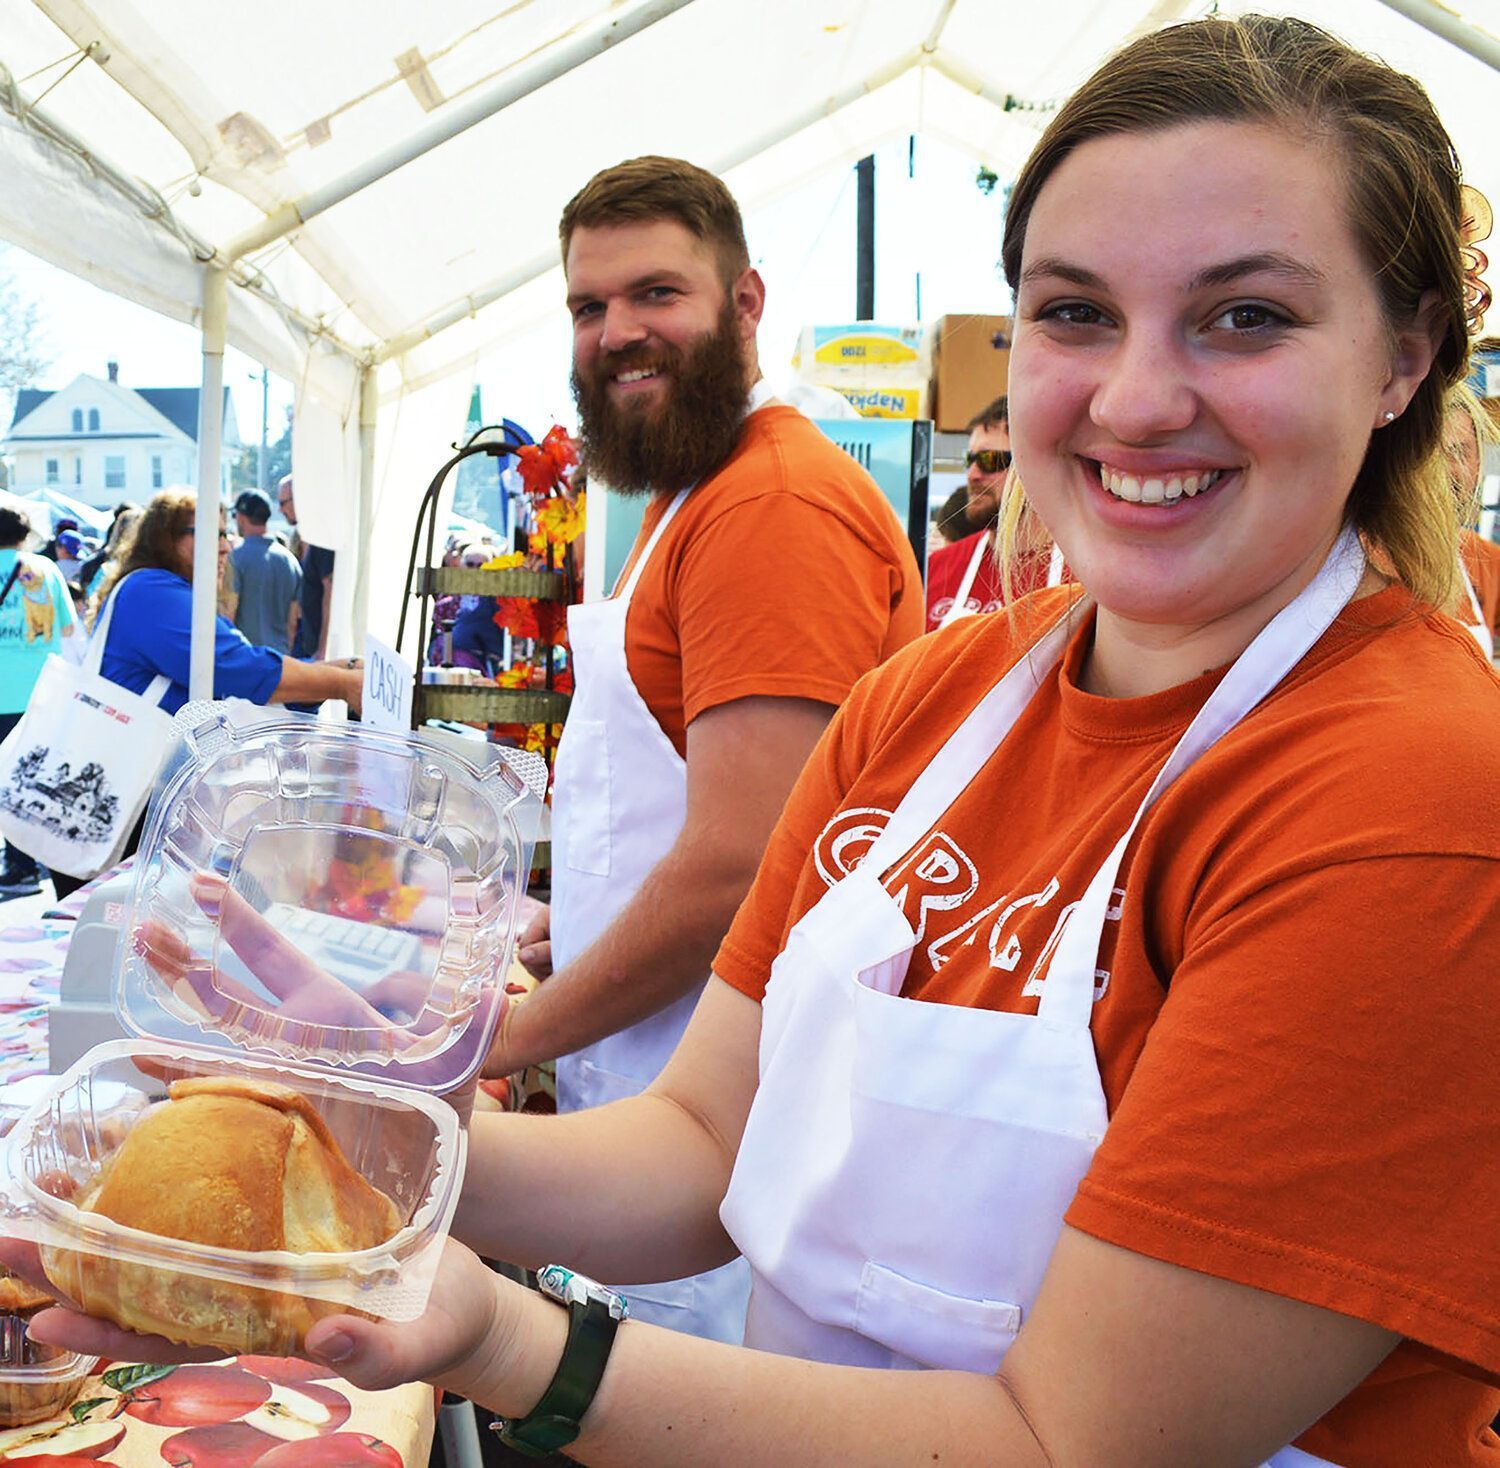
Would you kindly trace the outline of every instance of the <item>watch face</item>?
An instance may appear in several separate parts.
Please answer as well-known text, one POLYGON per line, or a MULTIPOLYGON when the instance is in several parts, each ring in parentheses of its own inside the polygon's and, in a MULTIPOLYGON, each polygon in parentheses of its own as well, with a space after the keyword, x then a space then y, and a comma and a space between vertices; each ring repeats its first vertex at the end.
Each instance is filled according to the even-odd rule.
POLYGON ((605 1305, 611 1317, 619 1321, 627 1318, 629 1313, 628 1305, 624 1297, 591 1279, 561 1265, 549 1264, 537 1273, 538 1288, 547 1296, 565 1305, 575 1303, 583 1305, 593 1300, 605 1305))

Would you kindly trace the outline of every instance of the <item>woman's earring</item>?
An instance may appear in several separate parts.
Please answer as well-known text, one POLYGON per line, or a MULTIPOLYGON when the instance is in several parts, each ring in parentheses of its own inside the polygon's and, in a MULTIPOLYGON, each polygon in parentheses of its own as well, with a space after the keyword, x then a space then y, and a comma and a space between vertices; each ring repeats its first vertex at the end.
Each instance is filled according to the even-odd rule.
POLYGON ((1388 424, 1394 421, 1396 416, 1395 412, 1391 410, 1386 410, 1383 415, 1383 423, 1388 424))

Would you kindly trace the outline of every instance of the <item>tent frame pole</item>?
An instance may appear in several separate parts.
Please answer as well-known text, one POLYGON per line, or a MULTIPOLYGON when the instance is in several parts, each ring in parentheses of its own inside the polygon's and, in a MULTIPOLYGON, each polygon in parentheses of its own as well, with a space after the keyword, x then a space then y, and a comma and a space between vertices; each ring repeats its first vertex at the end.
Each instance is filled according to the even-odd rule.
POLYGON ((634 8, 585 29, 570 39, 550 46, 533 61, 467 100, 451 105, 429 123, 402 140, 300 198, 284 204, 226 245, 223 252, 231 262, 280 238, 470 128, 690 4, 694 0, 645 0, 634 8))
POLYGON ((192 604, 189 698, 195 700, 213 698, 215 637, 218 591, 218 557, 221 516, 221 478, 224 359, 228 320, 228 270, 213 262, 205 268, 203 287, 202 347, 203 365, 198 424, 197 490, 194 521, 193 582, 196 589, 192 604))
POLYGON ((1500 41, 1432 0, 1380 0, 1384 5, 1494 69, 1500 70, 1500 41))
POLYGON ((379 401, 376 366, 372 363, 362 365, 359 376, 359 480, 356 510, 356 539, 355 576, 352 611, 352 626, 355 653, 362 655, 368 623, 371 547, 374 517, 374 479, 375 451, 379 401))
MULTIPOLYGON (((203 384, 200 402, 198 486, 194 567, 195 586, 190 663, 190 697, 211 698, 217 578, 217 538, 222 427, 223 357, 227 331, 227 289, 229 274, 244 256, 282 238, 313 218, 598 55, 688 5, 694 0, 646 0, 625 14, 611 17, 548 49, 531 64, 448 110, 412 135, 296 201, 289 202, 226 243, 205 266, 203 293, 203 384)), ((370 428, 366 442, 366 397, 374 403, 371 366, 361 371, 359 532, 367 535, 372 524, 374 407, 370 407, 370 428)), ((368 576, 361 555, 356 572, 355 632, 362 642, 368 603, 368 576)))

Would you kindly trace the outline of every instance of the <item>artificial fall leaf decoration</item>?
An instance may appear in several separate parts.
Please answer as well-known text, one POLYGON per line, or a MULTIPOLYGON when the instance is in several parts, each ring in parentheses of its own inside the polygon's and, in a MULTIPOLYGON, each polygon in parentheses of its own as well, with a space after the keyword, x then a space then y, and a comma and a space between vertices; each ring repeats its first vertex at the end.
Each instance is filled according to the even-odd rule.
POLYGON ((515 450, 519 470, 526 494, 535 501, 544 501, 552 498, 555 492, 566 480, 568 472, 578 461, 576 449, 570 437, 560 425, 554 425, 539 444, 522 445, 515 450))
POLYGON ((561 546, 574 542, 585 528, 586 494, 581 494, 572 502, 560 496, 549 499, 536 509, 536 524, 545 544, 561 546))
POLYGON ((517 569, 523 566, 527 558, 525 552, 512 552, 499 555, 484 563, 480 569, 488 571, 517 569))

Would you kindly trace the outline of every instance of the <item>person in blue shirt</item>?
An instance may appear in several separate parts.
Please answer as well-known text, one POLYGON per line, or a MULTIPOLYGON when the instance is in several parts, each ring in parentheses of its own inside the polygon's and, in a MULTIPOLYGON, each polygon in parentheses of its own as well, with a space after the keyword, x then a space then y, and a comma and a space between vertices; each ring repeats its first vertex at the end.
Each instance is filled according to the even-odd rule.
MULTIPOLYGON (((104 589, 100 611, 115 601, 100 669, 104 677, 141 694, 160 673, 171 681, 160 706, 173 714, 187 701, 190 662, 195 495, 191 489, 167 489, 154 496, 118 557, 116 573, 104 589)), ((353 659, 308 663, 291 658, 270 647, 253 645, 226 617, 216 619, 213 696, 217 698, 238 697, 259 704, 341 699, 358 709, 363 678, 361 666, 353 659)), ((219 544, 220 566, 229 552, 228 536, 221 528, 219 544)))
MULTIPOLYGON (((10 734, 23 715, 47 656, 64 652, 65 644, 75 641, 75 614, 67 584, 53 561, 21 550, 33 527, 21 508, 0 507, 0 741, 10 734)), ((43 872, 32 857, 4 841, 0 883, 0 900, 40 893, 43 872)))
MULTIPOLYGON (((195 492, 177 487, 155 495, 119 552, 102 590, 96 628, 113 602, 100 668, 102 676, 136 693, 144 693, 160 673, 170 680, 159 706, 173 714, 188 700, 191 641, 195 492)), ((363 667, 355 658, 309 664, 250 642, 227 617, 216 616, 213 697, 238 697, 257 704, 318 703, 326 699, 342 699, 358 712, 363 684, 363 667)), ((221 522, 218 551, 220 579, 229 551, 229 540, 221 522)), ((77 880, 53 874, 60 897, 80 885, 77 880)), ((125 847, 125 855, 134 850, 141 834, 139 825, 125 847)))

